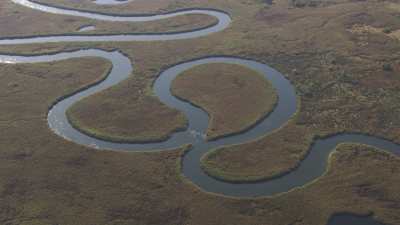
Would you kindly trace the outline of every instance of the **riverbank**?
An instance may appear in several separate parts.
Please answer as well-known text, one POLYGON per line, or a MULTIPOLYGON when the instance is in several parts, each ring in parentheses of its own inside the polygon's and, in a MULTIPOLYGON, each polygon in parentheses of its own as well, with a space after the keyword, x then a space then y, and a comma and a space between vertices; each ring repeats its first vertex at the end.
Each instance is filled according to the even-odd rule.
MULTIPOLYGON (((384 198, 377 198, 372 195, 354 194, 358 190, 364 192, 395 193, 392 187, 396 187, 396 161, 379 158, 374 154, 361 158, 351 157, 329 171, 340 173, 325 179, 326 184, 312 188, 306 187, 304 192, 275 200, 266 199, 255 201, 236 201, 205 195, 197 190, 188 192, 187 196, 197 196, 185 201, 175 201, 181 198, 183 185, 175 181, 176 173, 168 173, 169 164, 175 164, 177 157, 170 153, 127 155, 123 153, 91 153, 70 143, 65 148, 62 141, 47 131, 44 121, 13 123, 3 143, 8 147, 2 158, 5 187, 33 187, 29 189, 20 188, 18 193, 10 196, 10 188, 5 190, 9 197, 6 202, 24 206, 25 212, 18 207, 7 208, 7 218, 16 218, 12 211, 19 212, 21 222, 27 216, 43 223, 47 219, 39 216, 45 214, 53 220, 90 223, 103 224, 139 222, 160 223, 162 215, 175 215, 168 218, 167 223, 174 224, 184 221, 196 224, 237 223, 255 224, 281 221, 290 224, 296 223, 323 224, 332 213, 342 210, 359 213, 373 210, 377 217, 389 223, 396 223, 398 212, 389 203, 399 201, 391 194, 384 194, 384 198), (33 139, 24 140, 28 147, 22 149, 44 149, 45 154, 38 152, 33 159, 28 152, 18 152, 21 148, 9 141, 19 136, 28 137, 33 135, 47 145, 33 145, 33 139), (69 196, 74 193, 79 193, 81 198, 72 200, 70 206, 60 206, 59 202, 71 201, 69 196), (161 206, 157 209, 148 207, 135 208, 138 202, 161 206), (347 170, 348 162, 358 162, 356 168, 347 170), (52 187, 63 180, 64 191, 52 187), (17 197, 24 193, 30 197, 27 202, 17 197), (88 177, 92 177, 96 170, 96 181, 88 182, 88 177), (321 210, 319 216, 315 217, 315 207, 321 210), (347 184, 337 177, 348 177, 347 184), (63 173, 52 174, 57 168, 60 172, 65 168, 63 173), (20 179, 14 180, 15 174, 21 174, 20 179), (73 219, 70 215, 70 211, 77 212, 73 219), (382 183, 381 177, 392 179, 382 183), (43 206, 31 209, 32 204, 43 206), (75 166, 69 166, 72 162, 80 162, 75 166), (360 171, 361 165, 368 166, 360 171), (159 221, 153 214, 160 215, 159 221), (351 183, 355 180, 365 183, 351 183), (144 181, 138 187, 138 181, 144 181), (26 175, 26 170, 33 173, 26 175), (386 175, 393 172, 393 176, 386 175)), ((326 9, 303 9, 308 13, 317 10, 320 14, 316 13, 294 25, 303 28, 294 36, 303 38, 291 43, 280 30, 290 15, 285 14, 275 21, 280 29, 268 29, 260 21, 257 28, 261 39, 254 39, 254 46, 263 42, 263 48, 251 48, 253 41, 245 42, 242 38, 253 39, 248 26, 233 25, 229 36, 224 33, 196 40, 166 43, 145 44, 141 43, 99 44, 66 44, 60 47, 55 45, 12 47, 1 48, 3 52, 28 53, 33 50, 52 51, 91 46, 110 48, 117 46, 126 50, 134 59, 138 54, 138 74, 145 72, 142 79, 128 81, 124 89, 147 90, 160 67, 178 62, 182 59, 196 57, 212 52, 216 54, 246 55, 267 62, 287 74, 300 91, 303 105, 298 122, 311 128, 331 133, 344 128, 364 131, 369 129, 371 133, 396 138, 396 100, 396 78, 392 73, 382 71, 382 61, 388 61, 395 56, 396 43, 382 36, 371 36, 369 48, 358 47, 359 42, 352 39, 360 37, 351 35, 339 29, 341 18, 349 19, 340 12, 357 14, 365 9, 354 3, 326 9), (361 85, 352 84, 345 74, 336 80, 336 72, 342 69, 351 70, 351 79, 362 81, 361 85), (331 52, 304 52, 305 48, 324 47, 324 42, 331 52), (338 28, 339 35, 323 40, 323 33, 338 28), (313 26, 339 15, 343 16, 328 23, 327 27, 313 26), (271 34, 279 34, 279 38, 267 35, 263 36, 261 26, 271 34), (385 89, 378 92, 371 91, 371 85, 385 89), (376 123, 364 123, 371 118, 378 118, 376 123), (369 57, 353 58, 367 53, 369 57), (331 109, 339 105, 341 110, 337 111, 331 109), (319 40, 312 44, 306 40, 319 40), (170 59, 174 54, 178 58, 170 59), (383 80, 386 85, 377 82, 383 80), (366 96, 369 101, 362 101, 366 96), (266 42, 267 37, 272 43, 266 42), (329 64, 333 69, 330 73, 329 64), (380 108, 376 111, 369 109, 380 108)), ((377 7, 367 12, 383 21, 393 19, 390 15, 380 15, 377 7)), ((245 6, 240 3, 233 3, 242 10, 256 6, 245 6)), ((249 9, 244 19, 251 18, 256 12, 249 9)), ((290 157, 286 154, 279 154, 275 159, 290 157)), ((265 164, 264 171, 268 171, 271 164, 265 164)), ((295 10, 294 14, 301 14, 306 12, 295 10)), ((259 161, 269 160, 260 155, 259 161)), ((283 171, 287 169, 284 164, 279 170, 283 171)), ((108 99, 116 98, 105 94, 108 99)))

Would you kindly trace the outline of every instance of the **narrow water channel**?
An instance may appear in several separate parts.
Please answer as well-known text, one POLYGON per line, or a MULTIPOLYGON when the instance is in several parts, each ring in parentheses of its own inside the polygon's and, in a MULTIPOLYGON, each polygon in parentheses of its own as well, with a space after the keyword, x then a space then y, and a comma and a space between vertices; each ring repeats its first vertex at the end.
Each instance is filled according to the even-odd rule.
MULTIPOLYGON (((81 145, 85 145, 94 148, 120 151, 157 151, 168 150, 180 147, 185 144, 192 144, 191 149, 183 156, 182 170, 183 174, 196 185, 206 191, 230 196, 249 197, 269 196, 289 191, 297 187, 305 185, 320 177, 326 171, 328 158, 338 144, 345 143, 358 143, 370 145, 400 156, 400 145, 381 138, 359 134, 341 134, 322 139, 316 139, 307 156, 301 163, 299 167, 284 176, 262 182, 235 184, 218 180, 207 175, 200 167, 200 158, 213 149, 228 145, 240 144, 251 141, 266 135, 283 126, 293 116, 297 109, 297 99, 296 92, 292 84, 279 72, 265 64, 252 60, 225 56, 194 59, 173 66, 163 71, 154 83, 153 90, 161 102, 184 113, 189 122, 187 129, 173 134, 167 140, 154 143, 119 143, 102 140, 87 135, 72 127, 66 116, 66 110, 79 100, 104 90, 123 81, 131 76, 133 69, 133 63, 121 51, 114 51, 110 52, 99 49, 84 49, 71 52, 63 52, 46 55, 21 56, 17 55, 0 55, 0 63, 29 63, 50 62, 83 57, 97 57, 105 59, 111 62, 113 66, 107 78, 102 81, 63 98, 52 106, 48 114, 48 125, 57 135, 81 145), (244 66, 257 71, 265 77, 274 87, 279 97, 277 105, 270 115, 251 128, 241 133, 211 141, 205 140, 202 135, 193 135, 194 133, 205 134, 210 119, 205 111, 172 95, 170 89, 172 81, 180 74, 192 67, 211 63, 226 63, 244 66)), ((217 10, 201 9, 185 10, 177 12, 159 15, 135 16, 117 16, 69 9, 40 4, 29 0, 10 0, 16 3, 34 9, 49 13, 76 16, 100 20, 115 21, 129 21, 134 22, 164 19, 180 15, 200 13, 216 17, 219 22, 213 26, 198 30, 176 33, 154 34, 108 35, 64 35, 0 39, 0 45, 58 42, 111 41, 140 41, 175 40, 200 37, 226 29, 231 21, 230 16, 217 10)), ((369 217, 359 217, 347 214, 333 216, 328 225, 337 225, 341 224, 358 225, 361 220, 363 225, 381 225, 369 217)))

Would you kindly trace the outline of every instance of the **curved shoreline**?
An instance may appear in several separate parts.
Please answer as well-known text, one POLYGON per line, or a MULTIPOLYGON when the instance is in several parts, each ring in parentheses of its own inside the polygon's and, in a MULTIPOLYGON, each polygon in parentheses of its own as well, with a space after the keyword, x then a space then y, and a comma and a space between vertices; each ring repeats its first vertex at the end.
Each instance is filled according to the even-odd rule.
MULTIPOLYGON (((261 113, 262 115, 257 118, 256 120, 249 122, 249 124, 239 129, 240 130, 230 132, 223 134, 218 135, 213 137, 209 137, 207 134, 211 122, 209 122, 208 126, 207 131, 206 133, 204 133, 206 142, 207 141, 216 141, 220 139, 244 133, 251 129, 265 119, 266 119, 276 106, 278 102, 279 97, 280 96, 276 95, 276 92, 275 88, 271 85, 270 89, 273 89, 273 93, 274 97, 273 103, 270 108, 266 111, 261 113)), ((205 108, 200 105, 190 101, 190 100, 179 96, 172 91, 171 90, 171 94, 176 98, 184 102, 186 102, 190 104, 194 107, 199 108, 204 111, 207 115, 210 121, 211 121, 213 117, 205 108)), ((206 57, 201 57, 189 60, 188 62, 201 59, 215 57, 236 58, 232 56, 222 55, 210 55, 206 57)), ((257 71, 252 71, 256 73, 257 74, 254 75, 259 76, 263 79, 270 85, 263 75, 258 73, 257 71)), ((252 60, 247 58, 242 57, 235 57, 239 59, 252 60)), ((181 61, 179 64, 182 63, 181 61)), ((248 69, 250 68, 245 68, 248 69)))
POLYGON ((230 25, 231 21, 229 14, 220 10, 210 9, 184 9, 164 14, 142 15, 144 16, 136 15, 113 15, 82 11, 69 9, 65 9, 58 7, 40 4, 30 0, 11 0, 13 3, 37 10, 48 13, 73 16, 103 21, 126 22, 138 22, 153 21, 170 18, 182 15, 198 14, 207 15, 218 19, 217 23, 204 27, 188 31, 153 33, 127 34, 109 34, 85 35, 77 34, 61 35, 27 36, 22 38, 18 37, 0 38, 0 45, 14 45, 46 43, 69 42, 97 42, 116 41, 120 42, 137 41, 159 41, 178 40, 196 38, 209 35, 226 29, 230 25))
POLYGON ((93 0, 95 4, 102 5, 118 5, 125 4, 133 0, 93 0))
POLYGON ((153 137, 147 137, 142 139, 128 136, 127 137, 123 137, 113 136, 109 134, 104 134, 93 132, 92 132, 86 127, 79 125, 78 119, 77 119, 70 115, 69 111, 73 106, 66 111, 66 116, 68 121, 71 125, 73 128, 86 135, 100 140, 116 143, 121 143, 121 144, 125 143, 138 144, 145 144, 161 142, 165 141, 171 138, 171 134, 178 132, 182 132, 186 130, 188 125, 186 122, 183 127, 176 127, 178 128, 172 130, 166 134, 159 137, 151 138, 153 137))
MULTIPOLYGON (((192 144, 192 148, 184 154, 182 172, 190 180, 205 191, 231 196, 246 197, 269 196, 289 191, 312 182, 321 176, 326 170, 329 154, 334 151, 337 145, 343 143, 360 143, 386 150, 399 156, 400 152, 399 145, 384 139, 358 134, 343 134, 322 138, 316 137, 307 155, 296 168, 281 176, 261 182, 235 184, 213 178, 209 176, 201 169, 200 160, 207 152, 218 147, 249 142, 277 129, 283 125, 296 113, 296 96, 293 86, 280 73, 264 64, 249 60, 235 57, 210 57, 181 63, 164 70, 156 80, 153 86, 156 94, 164 104, 184 112, 188 119, 189 125, 187 131, 174 133, 171 138, 163 142, 142 144, 114 143, 97 139, 86 135, 73 128, 66 117, 65 112, 72 104, 81 99, 108 88, 128 78, 133 70, 130 60, 118 51, 108 52, 97 49, 88 49, 73 52, 42 56, 20 56, 8 57, 17 63, 28 63, 55 61, 88 56, 100 57, 112 62, 113 68, 108 76, 103 81, 62 99, 51 108, 48 115, 49 125, 55 133, 67 139, 79 144, 101 149, 141 151, 151 151, 170 150, 188 144, 192 144), (213 141, 206 141, 203 137, 192 136, 190 132, 194 130, 203 134, 207 128, 208 114, 189 103, 181 101, 172 95, 169 88, 176 76, 197 65, 207 64, 212 62, 220 62, 243 65, 258 71, 268 79, 276 89, 280 97, 276 107, 269 116, 258 124, 252 129, 237 135, 234 135, 213 141)), ((3 55, 0 60, 7 57, 3 55)))
MULTIPOLYGON (((206 192, 236 197, 249 198, 282 194, 313 183, 326 172, 330 155, 334 152, 337 146, 343 143, 363 144, 388 151, 398 156, 400 155, 400 145, 378 137, 352 133, 337 134, 324 138, 316 137, 306 155, 296 168, 281 176, 256 183, 231 183, 219 180, 207 175, 201 167, 200 159, 212 149, 233 144, 240 144, 252 141, 268 134, 285 125, 297 111, 297 96, 294 88, 289 81, 280 73, 267 65, 253 60, 224 56, 213 56, 196 59, 180 63, 165 69, 153 83, 154 92, 164 104, 182 111, 189 120, 187 130, 174 133, 167 141, 143 144, 137 143, 115 143, 97 139, 84 134, 75 129, 69 122, 65 113, 68 108, 81 99, 102 91, 123 81, 131 75, 133 68, 131 60, 121 52, 115 51, 110 52, 98 49, 81 49, 81 50, 44 55, 30 56, 0 55, 0 63, 27 63, 50 62, 89 56, 102 58, 111 62, 113 66, 106 77, 71 94, 59 98, 49 109, 48 118, 49 127, 58 135, 75 143, 99 149, 122 151, 154 151, 171 150, 189 144, 193 146, 182 155, 182 173, 186 178, 206 192), (218 62, 241 65, 257 71, 267 79, 277 91, 278 97, 276 106, 269 115, 250 129, 244 132, 227 136, 216 140, 207 140, 197 135, 192 135, 192 131, 202 134, 207 130, 209 117, 204 111, 190 103, 182 101, 171 94, 170 88, 172 80, 181 73, 195 66, 218 62)), ((203 13, 217 17, 220 21, 215 26, 197 31, 182 32, 173 34, 104 35, 73 35, 6 39, 0 40, 0 45, 59 42, 110 41, 137 41, 176 40, 201 37, 226 29, 231 21, 229 15, 217 11, 197 10, 203 13)), ((34 7, 36 3, 26 0, 11 0, 15 3, 46 12, 69 15, 64 9, 46 6, 34 7)), ((181 13, 169 13, 155 16, 149 20, 155 20, 171 17, 181 13)), ((90 13, 91 19, 104 20, 105 15, 90 13)), ((72 10, 76 16, 86 17, 88 13, 72 10)), ((129 21, 150 21, 139 17, 129 21)), ((182 14, 188 14, 196 12, 196 10, 189 10, 182 14)), ((131 17, 118 17, 117 21, 131 17)))
MULTIPOLYGON (((206 8, 194 7, 187 8, 172 10, 167 12, 155 13, 138 13, 126 14, 108 13, 92 11, 91 10, 75 9, 71 8, 62 6, 56 6, 52 4, 42 3, 35 0, 10 0, 13 2, 20 5, 27 6, 25 5, 17 2, 30 2, 35 4, 36 5, 59 9, 62 10, 67 10, 72 12, 79 12, 91 14, 102 15, 109 17, 120 17, 124 18, 131 17, 151 17, 163 15, 168 15, 185 12, 193 10, 198 10, 211 11, 223 13, 228 15, 228 13, 222 10, 213 8, 209 8, 205 7, 206 8)), ((153 20, 149 20, 149 21, 160 20, 158 19, 154 19, 153 20)), ((86 18, 93 19, 92 17, 88 17, 86 18)), ((125 21, 125 22, 129 22, 130 21, 125 21)), ((172 17, 174 16, 169 16, 172 17)))

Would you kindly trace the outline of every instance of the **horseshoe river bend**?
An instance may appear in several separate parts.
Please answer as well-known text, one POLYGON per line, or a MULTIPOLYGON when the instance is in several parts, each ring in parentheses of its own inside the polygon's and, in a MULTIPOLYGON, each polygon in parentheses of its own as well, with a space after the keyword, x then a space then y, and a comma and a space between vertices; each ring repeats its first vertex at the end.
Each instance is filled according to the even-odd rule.
MULTIPOLYGON (((112 69, 104 80, 66 97, 55 103, 48 113, 48 125, 59 136, 81 145, 85 145, 97 149, 103 149, 119 151, 162 151, 176 148, 188 144, 192 145, 183 157, 182 166, 183 175, 203 190, 208 192, 237 197, 251 197, 270 196, 290 191, 295 188, 306 185, 323 175, 326 170, 329 156, 334 151, 336 146, 342 143, 357 143, 369 145, 392 153, 396 155, 400 155, 400 146, 390 141, 376 137, 360 134, 340 134, 315 140, 307 156, 296 169, 282 176, 264 181, 248 183, 231 183, 219 180, 209 176, 202 170, 200 163, 201 157, 211 150, 222 146, 239 144, 251 141, 266 135, 283 126, 297 112, 298 100, 294 87, 281 73, 265 64, 252 60, 228 56, 213 56, 195 59, 177 64, 163 71, 155 81, 153 87, 154 92, 161 102, 184 113, 189 122, 186 130, 176 132, 165 141, 146 143, 120 143, 97 139, 83 133, 72 127, 66 116, 66 110, 79 100, 102 91, 119 83, 131 76, 133 69, 133 64, 129 58, 124 55, 122 51, 107 51, 99 49, 82 49, 80 50, 43 55, 0 55, 0 63, 14 64, 48 62, 91 56, 105 59, 112 63, 112 69), (219 138, 215 140, 207 140, 201 135, 192 135, 205 133, 208 125, 209 117, 206 112, 188 102, 183 101, 172 95, 170 89, 172 81, 181 73, 195 66, 210 63, 223 63, 241 65, 259 72, 272 84, 278 95, 278 101, 273 111, 253 127, 241 133, 219 138)), ((143 34, 83 35, 36 36, 19 38, 1 39, 0 45, 17 45, 41 43, 76 42, 100 42, 111 41, 116 42, 139 41, 161 41, 187 39, 200 37, 224 30, 230 25, 231 19, 229 15, 219 10, 205 9, 190 9, 157 15, 129 16, 121 16, 77 10, 41 4, 33 1, 25 0, 10 0, 17 4, 47 13, 66 15, 88 18, 102 21, 131 22, 156 21, 181 15, 194 14, 202 14, 214 17, 218 20, 217 24, 200 29, 185 32, 154 34, 149 33, 143 34)), ((371 219, 343 214, 331 219, 330 224, 360 224, 371 225, 380 223, 371 219)), ((101 1, 98 4, 122 4, 125 2, 101 1)))

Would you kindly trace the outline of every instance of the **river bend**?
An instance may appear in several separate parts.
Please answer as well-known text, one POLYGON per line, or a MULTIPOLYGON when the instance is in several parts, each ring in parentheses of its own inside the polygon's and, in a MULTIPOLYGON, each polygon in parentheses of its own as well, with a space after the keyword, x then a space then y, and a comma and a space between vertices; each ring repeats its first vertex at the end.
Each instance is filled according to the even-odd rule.
MULTIPOLYGON (((153 143, 119 143, 102 140, 89 136, 72 127, 66 116, 66 110, 79 100, 104 90, 121 82, 130 77, 133 71, 133 63, 120 51, 106 51, 99 49, 83 49, 70 52, 62 52, 45 55, 22 56, 18 55, 0 55, 0 63, 14 64, 19 63, 28 63, 51 62, 84 57, 97 57, 105 59, 111 62, 113 66, 107 77, 101 81, 62 99, 54 104, 48 114, 48 125, 56 134, 77 144, 89 146, 96 149, 142 151, 159 151, 175 149, 185 144, 192 144, 191 149, 183 156, 182 167, 183 174, 195 184, 205 191, 231 196, 246 197, 269 196, 289 191, 297 187, 304 186, 323 175, 326 170, 329 155, 335 150, 336 146, 342 143, 355 143, 369 145, 392 153, 398 156, 400 152, 400 145, 381 138, 360 134, 341 134, 322 139, 316 139, 307 156, 297 168, 283 176, 269 180, 252 183, 235 184, 218 180, 209 176, 201 169, 200 162, 201 157, 209 151, 224 146, 249 142, 266 135, 285 125, 297 110, 297 99, 296 92, 292 84, 279 72, 265 64, 252 60, 225 56, 194 59, 175 65, 163 71, 154 83, 153 90, 161 102, 184 113, 189 122, 186 130, 174 133, 167 140, 153 143), (255 70, 264 76, 274 87, 279 97, 275 108, 267 117, 248 130, 244 132, 210 141, 204 139, 209 120, 208 114, 201 109, 172 95, 170 89, 171 83, 178 75, 195 66, 211 63, 224 63, 240 65, 255 70)), ((66 42, 98 42, 111 41, 115 42, 130 41, 162 41, 195 38, 205 36, 226 29, 232 21, 228 14, 217 10, 199 9, 184 10, 160 15, 122 16, 75 10, 47 5, 40 4, 29 0, 10 0, 17 4, 48 13, 81 17, 105 21, 124 22, 135 22, 152 21, 190 14, 204 14, 218 18, 218 23, 206 28, 184 32, 156 34, 86 35, 64 35, 44 36, 1 39, 0 45, 66 42)), ((105 4, 121 4, 122 2, 111 0, 97 0, 105 4)), ((374 224, 372 219, 369 224, 374 224)))

